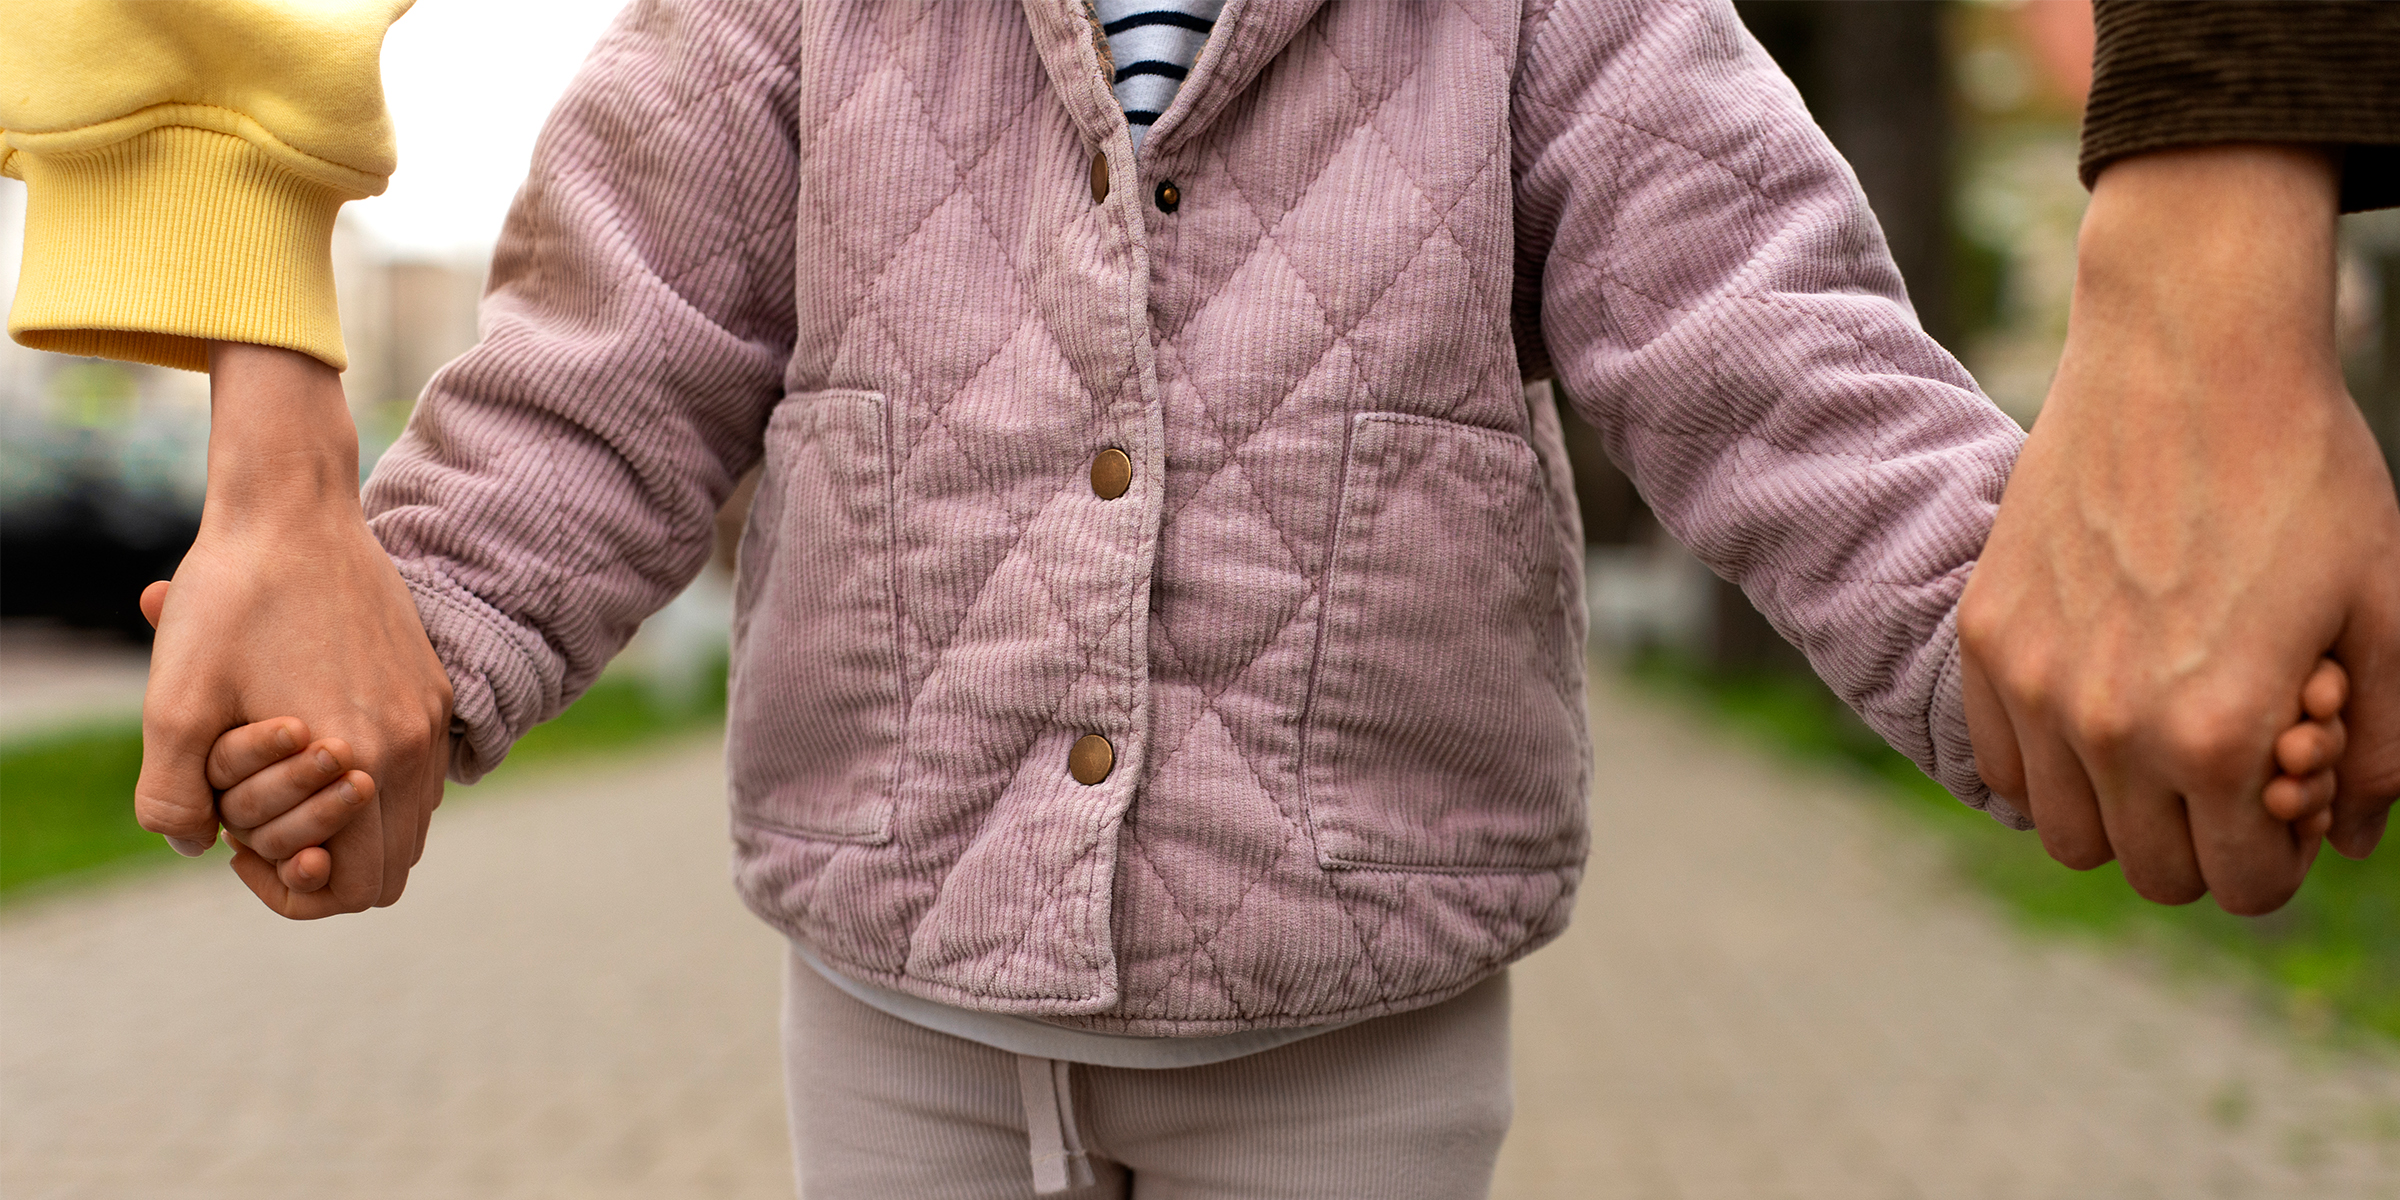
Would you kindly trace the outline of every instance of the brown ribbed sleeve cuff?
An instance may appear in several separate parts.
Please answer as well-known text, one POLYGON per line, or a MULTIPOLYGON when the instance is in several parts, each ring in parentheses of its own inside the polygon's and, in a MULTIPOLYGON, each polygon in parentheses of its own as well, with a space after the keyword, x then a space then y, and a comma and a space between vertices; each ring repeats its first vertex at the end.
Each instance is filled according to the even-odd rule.
POLYGON ((2097 0, 2094 76, 2082 133, 2080 175, 2087 187, 2107 163, 2126 155, 2169 147, 2231 141, 2320 143, 2344 148, 2342 211, 2400 205, 2400 3, 2160 2, 2156 0, 2097 0))

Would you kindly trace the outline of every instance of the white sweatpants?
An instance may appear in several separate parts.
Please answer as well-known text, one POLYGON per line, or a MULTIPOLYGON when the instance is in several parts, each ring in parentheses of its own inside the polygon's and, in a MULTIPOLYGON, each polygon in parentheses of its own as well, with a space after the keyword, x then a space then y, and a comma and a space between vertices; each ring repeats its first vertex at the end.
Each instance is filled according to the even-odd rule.
POLYGON ((1486 1195, 1496 1156, 1511 1118, 1505 973, 1437 1006, 1360 1023, 1258 1054, 1204 1066, 1159 1070, 1109 1068, 1019 1056, 900 1021, 841 992, 794 956, 787 974, 785 1037, 793 1138, 804 1200, 1015 1200, 1048 1193, 1070 1198, 1133 1197, 1147 1200, 1472 1200, 1486 1195))

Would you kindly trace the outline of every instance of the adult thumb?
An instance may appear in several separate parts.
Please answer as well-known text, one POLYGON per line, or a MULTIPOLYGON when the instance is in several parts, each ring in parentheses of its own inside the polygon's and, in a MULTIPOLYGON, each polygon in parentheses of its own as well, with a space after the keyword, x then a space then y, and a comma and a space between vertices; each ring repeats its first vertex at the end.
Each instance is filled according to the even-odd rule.
POLYGON ((152 671, 143 706, 141 763, 134 794, 135 817, 141 828, 163 835, 178 853, 194 858, 211 848, 217 833, 216 795, 206 776, 207 757, 218 737, 236 722, 211 715, 192 701, 195 693, 171 659, 163 662, 154 649, 152 671))
POLYGON ((205 775, 206 756, 215 736, 196 722, 152 715, 146 711, 143 723, 143 753, 134 795, 136 820, 143 829, 163 835, 177 852, 191 858, 204 853, 214 842, 218 828, 214 793, 205 775))

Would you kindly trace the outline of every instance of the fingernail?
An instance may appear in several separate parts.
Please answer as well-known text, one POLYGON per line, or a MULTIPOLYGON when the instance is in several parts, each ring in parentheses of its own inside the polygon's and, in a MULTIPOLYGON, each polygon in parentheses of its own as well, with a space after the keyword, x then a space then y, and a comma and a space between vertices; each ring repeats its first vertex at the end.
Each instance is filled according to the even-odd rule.
POLYGON ((203 841, 169 836, 166 840, 175 851, 184 857, 195 858, 201 856, 210 848, 212 841, 203 841))
POLYGON ((350 781, 345 778, 338 785, 341 798, 345 804, 354 806, 362 803, 363 798, 359 790, 350 781))
POLYGON ((328 751, 320 750, 314 760, 317 767, 321 772, 332 773, 340 769, 340 764, 328 751))
POLYGON ((274 738, 275 749, 280 753, 286 756, 296 752, 299 748, 293 735, 288 727, 279 727, 276 731, 274 738))

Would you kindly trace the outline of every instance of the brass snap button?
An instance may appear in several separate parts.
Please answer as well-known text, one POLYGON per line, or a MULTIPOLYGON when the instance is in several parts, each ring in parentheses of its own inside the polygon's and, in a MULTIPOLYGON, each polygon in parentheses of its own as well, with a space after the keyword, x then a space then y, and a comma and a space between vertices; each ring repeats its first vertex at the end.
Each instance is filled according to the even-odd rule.
POLYGON ((1101 499, 1112 500, 1122 496, 1129 488, 1132 478, 1132 465, 1128 456, 1119 449, 1111 447, 1100 451, 1092 461, 1089 474, 1092 491, 1101 499))
POLYGON ((1104 202, 1110 190, 1110 179, 1108 163, 1104 152, 1096 153, 1093 159, 1090 174, 1090 181, 1092 197, 1095 203, 1104 202))
POLYGON ((1095 785, 1106 779, 1113 769, 1114 762, 1113 747, 1107 739, 1097 734, 1085 734, 1074 743, 1068 757, 1068 769, 1074 779, 1085 786, 1095 785))
POLYGON ((1180 205, 1180 190, 1172 181, 1161 181, 1156 189, 1155 198, 1157 207, 1164 213, 1174 213, 1180 205))

